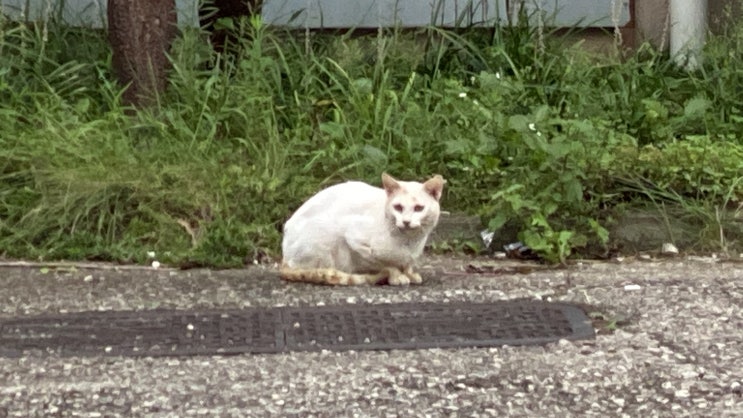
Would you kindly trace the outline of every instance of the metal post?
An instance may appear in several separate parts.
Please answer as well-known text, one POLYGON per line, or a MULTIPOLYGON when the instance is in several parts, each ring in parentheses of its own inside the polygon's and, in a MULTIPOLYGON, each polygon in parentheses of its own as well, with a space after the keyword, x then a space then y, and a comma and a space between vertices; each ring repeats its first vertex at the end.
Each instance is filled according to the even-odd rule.
POLYGON ((707 0, 670 0, 670 52, 678 64, 683 66, 689 70, 697 68, 701 63, 701 53, 706 39, 707 23, 707 0))

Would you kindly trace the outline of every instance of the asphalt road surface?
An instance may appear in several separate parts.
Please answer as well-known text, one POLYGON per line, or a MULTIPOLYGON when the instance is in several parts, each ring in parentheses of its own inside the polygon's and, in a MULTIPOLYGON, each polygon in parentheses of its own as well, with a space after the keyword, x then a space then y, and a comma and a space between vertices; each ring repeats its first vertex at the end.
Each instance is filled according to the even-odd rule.
POLYGON ((387 286, 338 288, 281 282, 272 266, 229 271, 148 269, 0 267, 0 318, 46 313, 157 308, 234 308, 257 306, 424 301, 489 301, 524 298, 582 303, 596 320, 601 332, 594 340, 562 341, 545 346, 303 353, 155 358, 90 357, 53 357, 34 353, 18 358, 0 358, 0 417, 217 417, 475 417, 514 416, 743 417, 743 264, 706 259, 611 263, 582 263, 566 269, 544 269, 507 262, 486 262, 467 269, 470 259, 427 259, 423 285, 405 288, 387 286))

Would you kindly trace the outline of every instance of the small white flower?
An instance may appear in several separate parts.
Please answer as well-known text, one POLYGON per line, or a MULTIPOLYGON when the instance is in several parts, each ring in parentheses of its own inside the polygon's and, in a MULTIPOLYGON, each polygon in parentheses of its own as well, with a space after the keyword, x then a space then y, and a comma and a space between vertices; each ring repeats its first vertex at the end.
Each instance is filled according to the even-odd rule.
POLYGON ((155 251, 147 251, 147 257, 150 258, 154 258, 156 255, 155 251))
POLYGON ((459 92, 459 97, 461 98, 465 98, 467 97, 467 93, 465 92, 461 92, 460 94, 459 92))
POLYGON ((472 100, 474 101, 472 101, 474 105, 478 106, 480 105, 478 101, 474 99, 472 100))
POLYGON ((537 131, 536 134, 538 136, 542 136, 542 133, 539 131, 537 131))
POLYGON ((470 81, 473 85, 475 83, 476 79, 475 75, 470 77, 470 81))
POLYGON ((535 123, 529 123, 528 128, 533 131, 536 131, 536 127, 535 123))
POLYGON ((501 75, 500 72, 496 72, 495 75, 496 79, 501 79, 501 75))
POLYGON ((152 268, 157 269, 159 268, 161 264, 156 260, 151 263, 152 268))

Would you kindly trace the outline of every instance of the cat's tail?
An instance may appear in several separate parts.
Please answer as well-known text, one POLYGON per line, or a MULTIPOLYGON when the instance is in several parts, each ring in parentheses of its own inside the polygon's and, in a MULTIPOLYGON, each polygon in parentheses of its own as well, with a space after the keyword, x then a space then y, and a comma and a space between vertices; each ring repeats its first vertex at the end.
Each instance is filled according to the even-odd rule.
POLYGON ((298 268, 291 268, 282 263, 279 274, 282 279, 294 282, 303 282, 328 285, 352 285, 377 284, 388 278, 387 272, 382 272, 375 274, 353 274, 344 272, 330 268, 304 269, 298 268))

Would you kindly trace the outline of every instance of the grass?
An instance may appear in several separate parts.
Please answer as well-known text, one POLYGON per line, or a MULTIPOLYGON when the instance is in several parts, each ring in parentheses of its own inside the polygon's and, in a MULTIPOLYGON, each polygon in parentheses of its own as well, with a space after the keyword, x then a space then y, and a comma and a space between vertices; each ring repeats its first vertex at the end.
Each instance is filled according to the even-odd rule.
POLYGON ((280 227, 295 208, 321 187, 350 178, 376 183, 383 169, 403 178, 419 178, 438 172, 449 180, 444 206, 449 210, 479 214, 494 231, 508 222, 519 225, 522 239, 549 260, 562 261, 588 247, 612 245, 608 227, 618 214, 631 207, 672 205, 702 224, 695 249, 737 251, 741 245, 725 234, 736 229, 743 182, 743 112, 737 92, 743 78, 743 66, 737 48, 743 38, 743 24, 709 40, 702 68, 692 74, 678 69, 670 58, 645 45, 627 57, 595 57, 554 34, 543 39, 526 23, 498 28, 492 33, 425 28, 414 34, 392 30, 375 36, 289 34, 274 30, 257 19, 230 22, 237 38, 224 54, 213 52, 204 34, 190 29, 181 33, 170 54, 173 65, 167 90, 148 109, 130 110, 121 105, 121 89, 111 76, 110 53, 104 33, 49 24, 29 25, 0 21, 0 256, 41 260, 82 259, 144 262, 152 250, 163 263, 236 266, 266 255, 279 256, 280 227))

